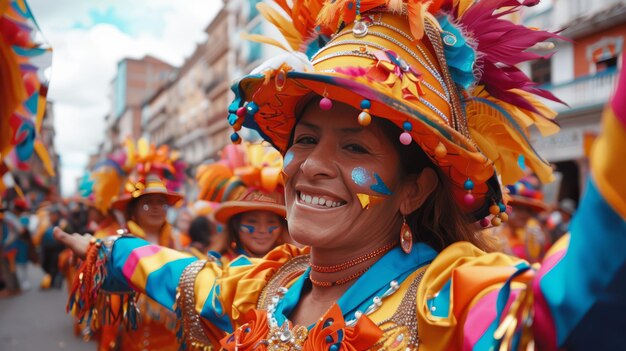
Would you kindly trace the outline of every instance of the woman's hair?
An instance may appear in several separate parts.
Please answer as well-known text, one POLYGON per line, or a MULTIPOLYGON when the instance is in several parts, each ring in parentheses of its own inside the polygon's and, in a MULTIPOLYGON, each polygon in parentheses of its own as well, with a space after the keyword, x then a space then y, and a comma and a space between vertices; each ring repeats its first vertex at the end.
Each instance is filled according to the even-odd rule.
POLYGON ((125 212, 126 220, 136 220, 132 218, 135 217, 135 212, 138 205, 138 198, 132 198, 128 203, 127 207, 125 212))
MULTIPOLYGON (((474 220, 459 207, 451 192, 452 184, 439 167, 435 166, 426 153, 413 141, 408 147, 399 143, 394 143, 400 157, 401 165, 405 175, 420 174, 424 168, 432 168, 437 177, 437 184, 434 190, 417 210, 407 216, 406 220, 412 231, 416 240, 427 244, 439 252, 453 243, 461 241, 468 241, 483 250, 490 250, 490 244, 479 234, 474 220)), ((398 140, 402 130, 390 121, 380 118, 376 118, 384 133, 392 141, 398 140)))
POLYGON ((211 222, 204 216, 197 216, 191 221, 189 229, 188 234, 192 242, 198 242, 204 245, 210 245, 210 238, 214 231, 211 222))

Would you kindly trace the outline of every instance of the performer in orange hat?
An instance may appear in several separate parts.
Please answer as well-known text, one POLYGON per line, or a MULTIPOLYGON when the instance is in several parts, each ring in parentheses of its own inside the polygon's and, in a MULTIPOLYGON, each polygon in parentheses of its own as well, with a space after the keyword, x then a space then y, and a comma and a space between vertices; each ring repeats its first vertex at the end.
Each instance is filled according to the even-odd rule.
POLYGON ((244 144, 240 145, 229 145, 222 152, 222 159, 218 162, 201 168, 196 177, 200 187, 199 199, 221 203, 211 214, 216 222, 223 224, 231 247, 223 256, 222 262, 228 262, 240 255, 251 257, 262 257, 275 247, 284 242, 291 242, 288 235, 285 217, 286 213, 284 203, 283 185, 280 175, 282 164, 282 157, 275 149, 266 146, 244 144))

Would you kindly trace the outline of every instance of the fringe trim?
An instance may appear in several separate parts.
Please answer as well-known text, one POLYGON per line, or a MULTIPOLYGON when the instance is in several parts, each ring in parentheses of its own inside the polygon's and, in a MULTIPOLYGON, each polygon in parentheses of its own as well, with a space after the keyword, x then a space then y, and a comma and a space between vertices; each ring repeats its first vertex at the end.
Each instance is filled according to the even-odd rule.
POLYGON ((87 325, 90 333, 98 329, 104 324, 111 324, 120 321, 126 330, 136 329, 139 321, 139 310, 136 302, 138 293, 109 293, 101 290, 107 274, 106 269, 106 264, 108 256, 106 247, 102 245, 102 241, 94 239, 91 243, 84 261, 79 268, 71 287, 67 308, 68 312, 72 311, 79 322, 87 325), (111 298, 115 295, 120 297, 119 304, 113 303, 111 298))

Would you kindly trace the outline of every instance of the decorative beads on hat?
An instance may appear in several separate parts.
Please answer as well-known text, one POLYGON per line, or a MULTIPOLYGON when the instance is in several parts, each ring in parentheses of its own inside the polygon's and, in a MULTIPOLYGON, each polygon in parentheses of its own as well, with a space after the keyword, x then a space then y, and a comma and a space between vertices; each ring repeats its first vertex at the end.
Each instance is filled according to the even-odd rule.
POLYGON ((371 107, 371 103, 368 99, 363 99, 360 104, 362 111, 358 116, 358 121, 361 126, 367 126, 371 123, 372 119, 369 110, 371 107))
POLYGON ((413 129, 413 125, 409 121, 405 121, 403 124, 403 130, 404 130, 399 137, 400 142, 404 145, 408 145, 413 141, 412 137, 410 133, 413 129))
POLYGON ((325 95, 321 100, 320 99, 319 105, 322 110, 326 111, 330 110, 333 106, 332 100, 330 99, 325 95))
POLYGON ((363 21, 362 20, 361 13, 360 8, 361 10, 361 2, 362 1, 358 0, 356 2, 356 15, 353 28, 352 31, 354 36, 358 38, 366 36, 368 32, 368 28, 367 24, 363 21))
POLYGON ((509 209, 504 203, 500 202, 494 202, 489 208, 489 213, 493 216, 490 221, 487 217, 480 220, 480 225, 483 227, 488 227, 490 223, 493 226, 498 226, 502 223, 508 221, 508 213, 509 209))
POLYGON ((474 188, 474 182, 468 177, 466 181, 464 183, 464 188, 467 192, 467 193, 464 197, 464 203, 468 206, 470 206, 474 204, 475 200, 475 198, 473 194, 472 195, 472 191, 474 188))
POLYGON ((235 132, 231 134, 230 139, 232 143, 237 144, 241 143, 242 139, 237 132, 242 128, 244 121, 246 116, 254 117, 254 116, 259 110, 259 106, 255 102, 251 101, 244 106, 238 108, 234 114, 231 113, 228 118, 229 123, 235 132))

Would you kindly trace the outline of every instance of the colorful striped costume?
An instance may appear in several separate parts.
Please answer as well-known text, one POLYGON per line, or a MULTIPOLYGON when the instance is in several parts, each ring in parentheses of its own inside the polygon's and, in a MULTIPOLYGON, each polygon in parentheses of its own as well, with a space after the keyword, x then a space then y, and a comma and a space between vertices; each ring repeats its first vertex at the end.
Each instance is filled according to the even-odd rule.
MULTIPOLYGON (((184 253, 153 245, 136 238, 121 238, 108 245, 108 274, 104 288, 116 291, 133 289, 146 294, 166 307, 176 309, 180 315, 185 346, 233 350, 296 350, 278 339, 291 337, 301 350, 360 350, 369 349, 400 350, 412 349, 429 350, 487 350, 499 348, 523 349, 531 343, 541 350, 564 348, 587 349, 621 349, 626 323, 623 313, 626 309, 626 179, 622 174, 626 157, 626 99, 617 98, 605 109, 604 131, 596 143, 591 160, 592 174, 571 231, 551 248, 541 266, 531 266, 524 261, 498 253, 485 253, 465 242, 456 243, 439 252, 419 243, 408 256, 397 247, 387 253, 350 287, 333 308, 314 326, 299 328, 284 323, 297 304, 304 284, 310 284, 307 252, 287 245, 276 248, 263 259, 239 257, 223 268, 213 263, 206 263, 184 253)), ((626 97, 626 74, 622 74, 617 96, 626 97)))

